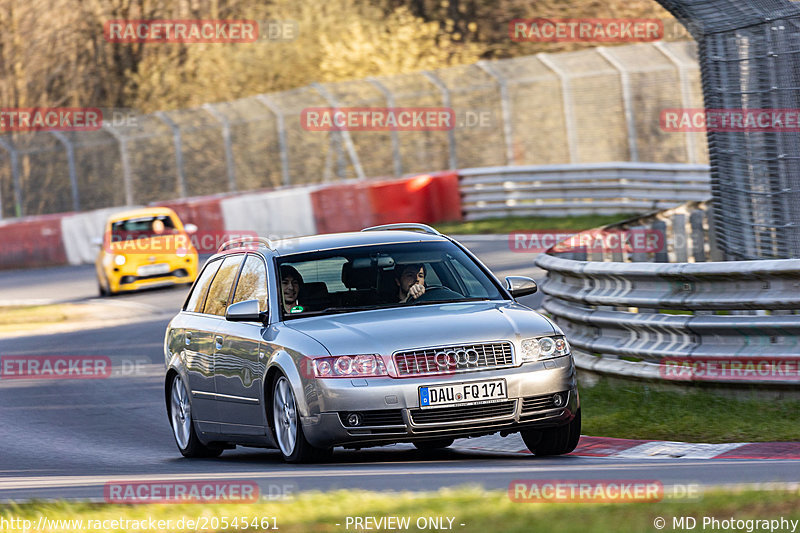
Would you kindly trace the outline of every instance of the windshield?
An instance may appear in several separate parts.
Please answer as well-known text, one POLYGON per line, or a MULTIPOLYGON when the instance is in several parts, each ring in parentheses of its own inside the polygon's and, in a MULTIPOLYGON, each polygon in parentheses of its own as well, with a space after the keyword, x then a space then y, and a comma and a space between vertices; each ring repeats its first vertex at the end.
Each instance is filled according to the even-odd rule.
POLYGON ((166 215, 152 216, 141 217, 118 221, 112 223, 111 232, 111 238, 112 242, 117 242, 150 238, 168 235, 174 235, 178 233, 174 222, 170 216, 166 215))
POLYGON ((505 299, 496 285, 461 249, 449 242, 438 241, 366 246, 289 255, 278 259, 278 264, 284 319, 380 308, 466 301, 505 299))

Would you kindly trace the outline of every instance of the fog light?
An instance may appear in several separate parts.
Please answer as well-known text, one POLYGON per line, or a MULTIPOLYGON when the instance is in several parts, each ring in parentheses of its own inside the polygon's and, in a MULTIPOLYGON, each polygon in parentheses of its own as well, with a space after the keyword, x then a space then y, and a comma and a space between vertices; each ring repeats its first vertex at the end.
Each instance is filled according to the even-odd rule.
POLYGON ((555 407, 560 407, 564 405, 565 403, 565 399, 563 395, 559 393, 555 393, 552 399, 552 400, 555 407))
POLYGON ((349 413, 347 416, 347 424, 352 427, 361 426, 363 423, 363 416, 359 413, 349 413))

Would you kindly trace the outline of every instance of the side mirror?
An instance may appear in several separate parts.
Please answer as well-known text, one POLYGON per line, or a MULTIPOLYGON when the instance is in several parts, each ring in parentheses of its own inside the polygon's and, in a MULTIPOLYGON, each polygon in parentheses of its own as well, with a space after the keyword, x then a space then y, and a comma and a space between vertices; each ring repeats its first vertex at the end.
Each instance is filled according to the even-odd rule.
POLYGON ((184 225, 184 231, 188 234, 190 235, 195 233, 198 231, 198 227, 194 224, 190 223, 184 225))
POLYGON ((238 322, 262 322, 264 314, 260 312, 258 300, 253 299, 232 304, 227 308, 225 317, 227 321, 238 322))
POLYGON ((536 282, 532 279, 528 277, 518 276, 509 276, 505 278, 507 289, 511 294, 515 298, 535 293, 538 289, 536 282))

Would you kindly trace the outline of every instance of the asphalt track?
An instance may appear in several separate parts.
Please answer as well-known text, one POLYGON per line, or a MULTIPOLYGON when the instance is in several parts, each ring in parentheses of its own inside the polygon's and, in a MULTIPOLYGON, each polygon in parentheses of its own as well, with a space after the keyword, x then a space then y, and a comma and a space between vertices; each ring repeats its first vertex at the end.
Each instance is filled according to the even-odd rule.
MULTIPOLYGON (((698 459, 627 458, 574 456, 542 458, 507 452, 460 448, 424 453, 406 444, 358 451, 337 450, 331 462, 319 465, 286 465, 276 451, 241 448, 225 452, 219 459, 184 460, 176 449, 164 408, 162 343, 165 326, 185 299, 186 288, 153 290, 111 299, 121 305, 134 305, 141 309, 141 318, 123 326, 0 340, 0 355, 108 355, 121 371, 104 380, 0 380, 0 501, 40 498, 77 498, 103 501, 103 486, 109 482, 180 480, 250 480, 258 483, 264 496, 278 492, 356 488, 376 490, 430 490, 443 487, 479 485, 488 489, 507 489, 511 480, 532 479, 658 480, 667 486, 697 483, 705 486, 800 481, 800 460, 698 459)), ((5 272, 0 275, 0 301, 81 301, 95 298, 97 289, 92 266, 81 266, 5 272)), ((499 277, 513 273, 541 278, 542 272, 533 267, 533 254, 511 253, 505 239, 467 238, 462 239, 499 277)), ((525 304, 538 308, 540 294, 521 299, 525 304)))

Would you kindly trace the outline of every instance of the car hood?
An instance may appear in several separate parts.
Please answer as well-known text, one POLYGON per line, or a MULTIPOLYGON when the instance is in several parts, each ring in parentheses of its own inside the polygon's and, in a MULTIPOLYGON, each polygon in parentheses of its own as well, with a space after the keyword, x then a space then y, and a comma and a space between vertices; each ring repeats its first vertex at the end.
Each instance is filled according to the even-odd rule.
POLYGON ((482 301, 476 302, 433 304, 364 311, 291 320, 286 322, 288 326, 309 335, 325 346, 332 355, 348 355, 370 353, 389 355, 396 351, 446 345, 476 343, 503 340, 517 341, 528 337, 553 334, 556 330, 546 318, 527 307, 512 301, 482 301))

